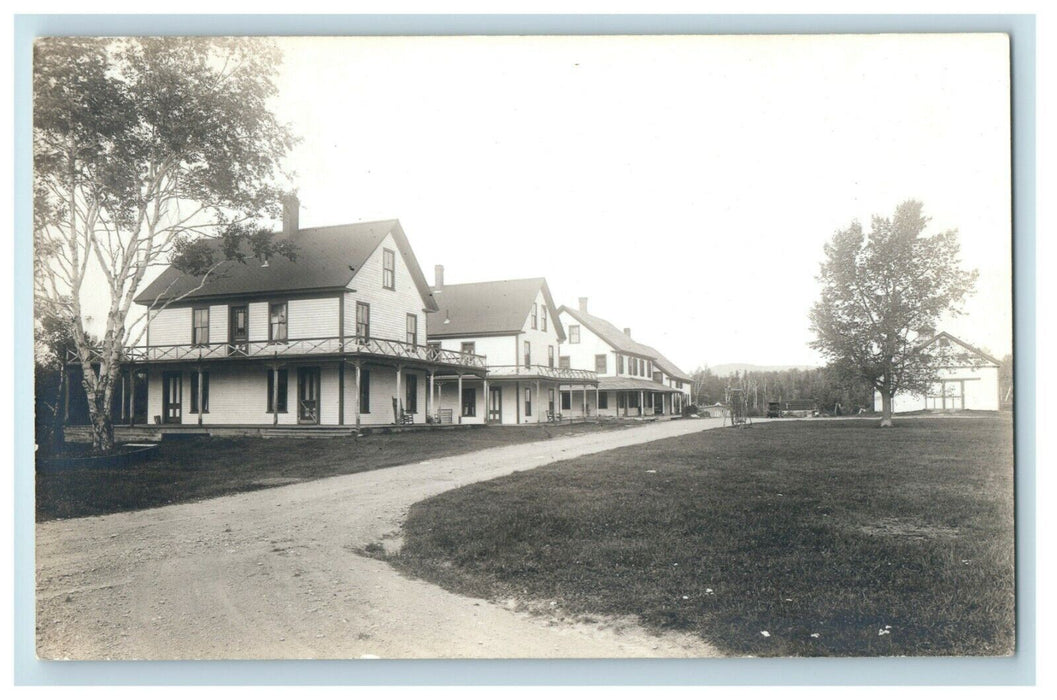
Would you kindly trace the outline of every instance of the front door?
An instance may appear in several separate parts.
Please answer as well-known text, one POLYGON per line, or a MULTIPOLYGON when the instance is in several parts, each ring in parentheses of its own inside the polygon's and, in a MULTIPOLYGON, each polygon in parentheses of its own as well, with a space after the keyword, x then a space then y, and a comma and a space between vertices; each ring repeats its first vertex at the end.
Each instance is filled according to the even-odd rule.
POLYGON ((502 422, 502 396, 501 387, 492 385, 489 389, 488 420, 491 422, 502 422))
POLYGON ((320 371, 318 367, 303 367, 298 369, 298 422, 302 424, 318 424, 320 405, 319 397, 320 381, 320 371))
POLYGON ((164 372, 163 377, 163 422, 167 424, 178 424, 182 422, 182 376, 180 372, 164 372))
POLYGON ((248 353, 248 306, 230 306, 229 325, 229 354, 242 354, 244 355, 248 353))

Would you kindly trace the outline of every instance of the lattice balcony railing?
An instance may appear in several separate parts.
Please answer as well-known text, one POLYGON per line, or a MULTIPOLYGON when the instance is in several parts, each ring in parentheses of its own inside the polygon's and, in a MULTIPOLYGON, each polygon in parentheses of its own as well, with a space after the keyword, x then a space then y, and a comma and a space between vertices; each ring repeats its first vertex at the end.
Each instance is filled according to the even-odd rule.
MULTIPOLYGON (((324 355, 360 355, 412 360, 478 369, 486 369, 486 357, 479 355, 379 338, 355 338, 324 337, 318 338, 291 339, 284 341, 258 341, 140 346, 125 348, 123 355, 123 362, 181 362, 249 358, 285 358, 324 355)), ((71 352, 68 361, 78 362, 80 357, 71 352)))

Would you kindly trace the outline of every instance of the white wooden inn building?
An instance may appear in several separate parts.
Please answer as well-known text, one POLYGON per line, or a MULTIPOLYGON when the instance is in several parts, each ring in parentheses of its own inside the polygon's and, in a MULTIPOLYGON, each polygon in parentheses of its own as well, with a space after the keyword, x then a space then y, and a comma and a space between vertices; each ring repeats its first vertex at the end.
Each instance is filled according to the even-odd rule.
POLYGON ((616 335, 601 321, 586 314, 585 302, 579 312, 556 307, 544 278, 445 285, 442 266, 437 266, 435 285, 430 288, 399 221, 392 220, 303 229, 298 226, 298 201, 292 196, 284 203, 283 231, 273 235, 293 244, 296 256, 223 261, 204 281, 170 266, 136 298, 148 315, 144 344, 127 348, 114 405, 115 425, 145 426, 156 431, 333 431, 385 426, 536 423, 600 416, 635 418, 678 415, 689 393, 689 378, 654 349, 616 335), (604 367, 596 358, 606 353, 604 367))

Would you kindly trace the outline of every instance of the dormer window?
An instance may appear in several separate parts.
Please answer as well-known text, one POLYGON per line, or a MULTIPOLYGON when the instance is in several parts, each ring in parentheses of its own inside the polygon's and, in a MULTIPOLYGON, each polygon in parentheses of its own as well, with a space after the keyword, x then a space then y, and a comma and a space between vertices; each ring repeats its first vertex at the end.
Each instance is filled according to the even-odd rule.
POLYGON ((580 325, 569 325, 569 333, 568 335, 570 344, 580 344, 580 325))
POLYGON ((389 249, 383 249, 383 288, 391 290, 395 290, 395 252, 389 249))

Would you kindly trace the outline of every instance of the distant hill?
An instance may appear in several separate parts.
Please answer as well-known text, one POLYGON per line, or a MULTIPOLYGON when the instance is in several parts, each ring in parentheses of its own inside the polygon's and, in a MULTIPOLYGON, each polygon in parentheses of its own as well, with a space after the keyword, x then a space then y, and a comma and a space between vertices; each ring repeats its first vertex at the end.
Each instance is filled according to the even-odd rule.
POLYGON ((729 363, 709 367, 714 376, 727 376, 732 375, 736 372, 743 372, 747 371, 760 372, 782 371, 794 369, 805 370, 817 369, 815 366, 801 365, 784 365, 768 366, 740 363, 729 363))

